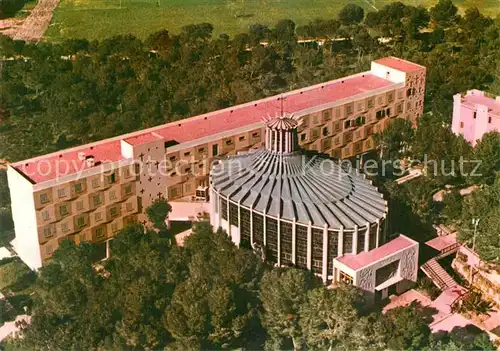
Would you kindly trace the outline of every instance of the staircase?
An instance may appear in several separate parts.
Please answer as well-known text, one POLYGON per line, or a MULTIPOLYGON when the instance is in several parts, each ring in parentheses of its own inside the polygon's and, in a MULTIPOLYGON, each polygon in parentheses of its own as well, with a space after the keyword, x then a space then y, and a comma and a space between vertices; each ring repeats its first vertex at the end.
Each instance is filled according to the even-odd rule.
POLYGON ((422 271, 430 278, 437 287, 443 291, 451 288, 458 285, 458 284, 440 265, 437 261, 436 258, 432 258, 421 266, 422 271))

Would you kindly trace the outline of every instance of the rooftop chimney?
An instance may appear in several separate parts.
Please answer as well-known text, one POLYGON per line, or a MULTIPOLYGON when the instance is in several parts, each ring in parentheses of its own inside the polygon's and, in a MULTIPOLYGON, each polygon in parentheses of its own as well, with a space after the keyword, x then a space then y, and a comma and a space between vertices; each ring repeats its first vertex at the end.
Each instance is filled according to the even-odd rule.
POLYGON ((91 155, 85 158, 87 165, 87 167, 93 167, 95 164, 95 158, 91 155))

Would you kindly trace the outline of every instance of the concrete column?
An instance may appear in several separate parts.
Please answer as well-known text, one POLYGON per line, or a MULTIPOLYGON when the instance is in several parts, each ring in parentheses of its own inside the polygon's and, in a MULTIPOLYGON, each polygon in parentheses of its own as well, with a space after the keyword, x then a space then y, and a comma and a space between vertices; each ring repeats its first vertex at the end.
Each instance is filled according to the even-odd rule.
POLYGON ((276 152, 278 149, 278 131, 273 131, 274 136, 275 134, 274 143, 274 150, 272 150, 276 152))
POLYGON ((322 263, 322 277, 323 283, 326 283, 327 279, 328 258, 328 225, 325 223, 323 231, 323 242, 322 263))
POLYGON ((368 221, 366 224, 367 229, 365 234, 364 251, 369 251, 370 235, 370 224, 368 221))
POLYGON ((377 219, 377 223, 376 238, 376 247, 379 247, 380 243, 380 219, 377 219))
POLYGON ((263 242, 264 248, 267 244, 267 240, 266 229, 266 213, 264 210, 263 217, 263 242))
POLYGON ((250 206, 250 239, 250 243, 252 248, 254 247, 253 224, 253 206, 250 206))
POLYGON ((283 151, 287 152, 290 152, 291 150, 290 139, 291 133, 287 132, 285 135, 285 144, 286 149, 283 151))
POLYGON ((218 203, 218 221, 216 231, 221 225, 222 217, 222 213, 221 206, 222 204, 220 195, 217 195, 217 200, 216 200, 218 203))
POLYGON ((227 210, 227 214, 228 230, 228 234, 231 238, 231 232, 230 215, 230 202, 228 198, 226 198, 227 210))
POLYGON ((343 226, 340 226, 338 234, 338 247, 337 252, 338 250, 337 257, 339 257, 343 256, 343 251, 344 233, 343 226))
POLYGON ((277 262, 278 266, 281 266, 281 236, 280 223, 280 219, 278 216, 277 221, 277 262))
POLYGON ((307 229, 307 268, 310 269, 312 268, 312 225, 311 221, 309 221, 307 229))
POLYGON ((352 252, 354 255, 357 254, 358 232, 358 227, 356 224, 354 228, 353 239, 352 252))
POLYGON ((239 246, 241 246, 242 233, 241 226, 241 214, 240 205, 240 201, 238 201, 238 219, 237 221, 238 225, 238 229, 240 238, 240 242, 239 246))
POLYGON ((110 239, 105 242, 106 244, 106 258, 107 260, 110 256, 110 244, 109 246, 111 239, 110 239))
POLYGON ((277 152, 281 152, 283 151, 282 148, 283 135, 283 131, 281 130, 279 130, 278 133, 278 148, 276 150, 277 152))
POLYGON ((296 220, 297 219, 293 218, 292 231, 292 263, 295 264, 296 264, 296 220))

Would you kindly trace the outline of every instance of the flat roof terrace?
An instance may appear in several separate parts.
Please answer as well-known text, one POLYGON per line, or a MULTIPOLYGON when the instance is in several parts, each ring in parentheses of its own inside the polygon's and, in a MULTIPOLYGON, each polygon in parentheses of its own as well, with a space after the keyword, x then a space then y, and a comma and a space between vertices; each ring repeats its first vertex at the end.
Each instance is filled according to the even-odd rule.
POLYGON ((33 183, 40 183, 56 179, 63 175, 70 175, 101 164, 120 161, 125 159, 121 153, 120 140, 124 140, 133 145, 138 145, 162 138, 166 141, 175 141, 181 143, 224 132, 261 122, 263 117, 268 115, 272 116, 280 112, 283 97, 283 108, 285 113, 295 113, 323 105, 336 102, 380 89, 400 84, 376 76, 368 72, 358 74, 293 91, 287 93, 243 104, 136 132, 37 157, 15 163, 11 165, 33 183), (78 158, 79 151, 94 157, 95 165, 91 166, 78 158))

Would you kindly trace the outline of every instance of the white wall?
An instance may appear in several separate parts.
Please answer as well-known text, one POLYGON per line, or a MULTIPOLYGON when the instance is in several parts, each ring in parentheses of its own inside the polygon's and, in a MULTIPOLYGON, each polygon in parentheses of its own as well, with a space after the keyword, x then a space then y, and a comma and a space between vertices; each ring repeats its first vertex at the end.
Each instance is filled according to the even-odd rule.
POLYGON ((404 83, 406 79, 406 75, 405 72, 400 71, 393 68, 388 67, 372 61, 371 66, 371 73, 376 76, 380 78, 386 79, 395 83, 404 83))
POLYGON ((33 191, 33 185, 16 170, 9 166, 7 172, 11 199, 11 203, 15 232, 15 239, 13 243, 15 249, 20 258, 32 269, 39 269, 42 265, 36 219, 36 215, 33 191))

